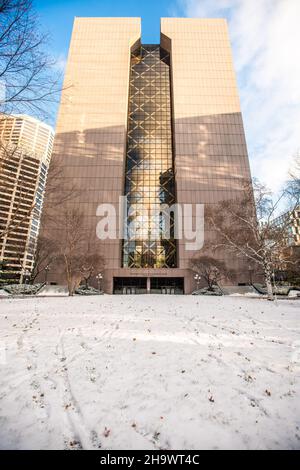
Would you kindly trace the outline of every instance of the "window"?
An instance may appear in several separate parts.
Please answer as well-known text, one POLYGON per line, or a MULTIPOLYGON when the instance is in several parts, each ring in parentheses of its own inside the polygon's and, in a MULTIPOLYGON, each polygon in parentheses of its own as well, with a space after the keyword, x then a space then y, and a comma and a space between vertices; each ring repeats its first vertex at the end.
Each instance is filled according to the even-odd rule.
MULTIPOLYGON (((176 267, 176 242, 172 233, 170 239, 163 238, 165 225, 159 221, 159 207, 162 203, 172 205, 175 201, 175 183, 171 137, 170 61, 169 54, 158 45, 139 47, 132 55, 131 60, 130 92, 128 126, 125 194, 129 205, 139 202, 139 211, 127 217, 127 225, 128 233, 133 239, 123 241, 123 266, 135 268, 140 267, 169 268, 176 267), (157 207, 158 221, 154 212, 153 207, 157 207)), ((171 215, 171 225, 175 225, 171 215)))

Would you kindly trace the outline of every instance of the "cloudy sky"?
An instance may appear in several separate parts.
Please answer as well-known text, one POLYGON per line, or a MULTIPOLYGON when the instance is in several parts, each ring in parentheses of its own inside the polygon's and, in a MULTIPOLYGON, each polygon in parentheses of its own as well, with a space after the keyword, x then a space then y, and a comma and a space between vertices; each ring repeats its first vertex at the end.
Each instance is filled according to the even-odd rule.
POLYGON ((252 170, 253 174, 264 180, 272 188, 277 189, 284 179, 292 157, 300 147, 300 0, 178 0, 172 12, 175 16, 183 15, 190 17, 226 17, 229 23, 230 36, 233 48, 234 61, 239 83, 241 101, 252 170))
POLYGON ((209 17, 225 17, 228 21, 235 65, 238 81, 252 173, 268 184, 272 189, 277 190, 285 179, 293 156, 300 148, 300 0, 153 0, 149 2, 142 2, 138 0, 97 0, 88 0, 84 2, 76 0, 63 0, 59 2, 50 0, 37 0, 36 5, 44 23, 54 38, 53 51, 59 59, 60 68, 64 66, 74 16, 141 16, 143 21, 143 42, 159 42, 159 17, 168 16, 209 17))

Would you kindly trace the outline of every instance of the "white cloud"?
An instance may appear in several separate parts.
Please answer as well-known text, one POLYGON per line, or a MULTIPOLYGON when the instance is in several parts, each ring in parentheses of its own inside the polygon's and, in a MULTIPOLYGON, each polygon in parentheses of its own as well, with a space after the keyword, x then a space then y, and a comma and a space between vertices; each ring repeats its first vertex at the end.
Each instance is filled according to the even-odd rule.
POLYGON ((234 59, 239 85, 244 120, 252 170, 253 175, 267 183, 272 189, 277 190, 286 178, 292 157, 300 147, 300 64, 299 55, 300 33, 299 21, 300 17, 300 0, 178 0, 177 6, 187 17, 224 17, 228 19, 234 59))
POLYGON ((66 65, 67 61, 67 60, 65 56, 66 55, 60 54, 55 58, 54 68, 60 72, 64 73, 66 65))

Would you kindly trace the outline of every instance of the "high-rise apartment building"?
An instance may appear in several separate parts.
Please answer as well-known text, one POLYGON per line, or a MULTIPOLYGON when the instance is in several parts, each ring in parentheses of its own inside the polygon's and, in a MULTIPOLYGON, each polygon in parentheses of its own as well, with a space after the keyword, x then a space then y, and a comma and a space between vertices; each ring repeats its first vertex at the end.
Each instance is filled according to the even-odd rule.
POLYGON ((286 230, 286 242, 287 246, 294 247, 300 247, 300 206, 290 211, 284 213, 274 219, 272 223, 275 227, 282 228, 286 230))
MULTIPOLYGON (((77 203, 84 214, 87 228, 95 239, 100 205, 107 203, 115 206, 117 218, 121 220, 117 231, 119 236, 102 240, 102 253, 105 258, 104 287, 107 292, 191 292, 194 287, 194 276, 190 269, 191 258, 206 252, 204 247, 196 252, 190 250, 187 235, 179 238, 175 226, 175 212, 170 214, 169 237, 164 237, 164 219, 160 211, 161 205, 171 206, 176 203, 180 206, 202 204, 206 206, 240 196, 246 181, 250 181, 250 171, 239 99, 226 21, 222 19, 161 19, 161 44, 141 44, 141 20, 137 18, 75 18, 56 132, 53 157, 63 167, 63 178, 72 181, 82 193, 77 203), (119 204, 119 198, 126 197, 125 215, 119 204), (127 233, 132 230, 134 237, 127 233)), ((221 257, 235 271, 235 283, 248 281, 248 268, 243 259, 234 259, 224 252, 221 257)), ((63 282, 62 267, 51 267, 51 281, 63 282)), ((196 214, 183 211, 181 225, 196 222, 196 214)), ((205 242, 213 235, 204 226, 205 242)))
POLYGON ((16 115, 12 116, 0 116, 0 261, 6 263, 1 276, 22 281, 31 272, 33 265, 44 195, 45 184, 53 146, 54 134, 52 128, 36 119, 26 115, 16 115))

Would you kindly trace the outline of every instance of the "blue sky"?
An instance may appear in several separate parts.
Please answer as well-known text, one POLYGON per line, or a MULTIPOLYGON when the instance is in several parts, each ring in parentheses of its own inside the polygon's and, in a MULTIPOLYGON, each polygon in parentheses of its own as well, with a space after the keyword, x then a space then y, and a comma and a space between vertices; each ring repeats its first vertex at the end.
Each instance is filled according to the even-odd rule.
POLYGON ((159 43, 160 21, 160 17, 171 15, 174 2, 167 0, 97 0, 88 0, 84 1, 74 0, 61 0, 57 1, 51 0, 35 0, 36 11, 38 11, 42 25, 51 33, 52 38, 53 52, 57 55, 61 54, 66 56, 72 28, 72 25, 74 16, 99 16, 142 17, 142 38, 144 43, 159 43))
POLYGON ((63 70, 66 60, 74 16, 133 16, 142 18, 142 39, 144 43, 159 43, 160 17, 169 16, 208 17, 225 17, 228 21, 234 61, 238 82, 251 166, 252 174, 262 180, 273 190, 277 190, 286 178, 293 156, 300 148, 300 63, 299 58, 300 30, 299 26, 300 10, 300 0, 139 0, 59 0, 34 0, 42 28, 48 30, 52 38, 50 53, 58 59, 58 68, 63 70))

